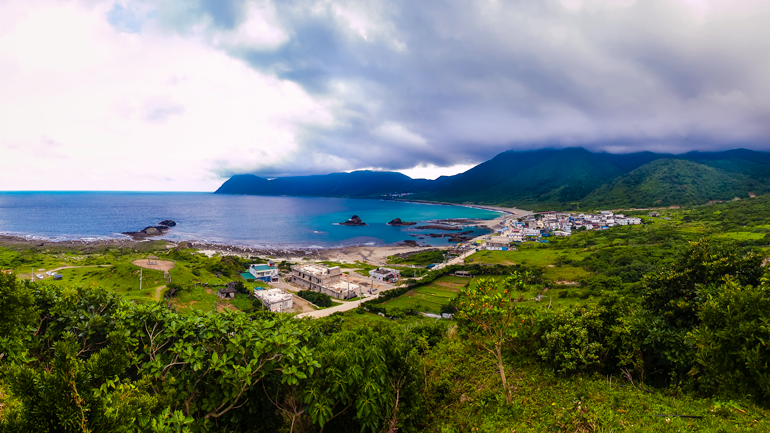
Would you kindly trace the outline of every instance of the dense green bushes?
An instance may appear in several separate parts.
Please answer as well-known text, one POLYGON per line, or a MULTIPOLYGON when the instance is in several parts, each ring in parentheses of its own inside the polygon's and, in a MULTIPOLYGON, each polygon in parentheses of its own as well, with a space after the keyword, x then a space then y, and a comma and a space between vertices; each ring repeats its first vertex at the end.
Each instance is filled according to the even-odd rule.
POLYGON ((298 296, 320 307, 328 307, 332 306, 332 299, 330 296, 323 293, 307 290, 302 291, 298 292, 298 296))

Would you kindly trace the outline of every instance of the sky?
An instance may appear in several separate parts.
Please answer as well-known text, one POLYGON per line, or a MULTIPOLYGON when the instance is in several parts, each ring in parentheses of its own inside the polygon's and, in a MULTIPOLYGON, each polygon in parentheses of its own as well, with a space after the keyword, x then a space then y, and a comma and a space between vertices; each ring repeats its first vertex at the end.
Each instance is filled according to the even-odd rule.
POLYGON ((504 151, 581 146, 593 151, 625 153, 643 150, 672 153, 743 148, 770 150, 770 1, 746 0, 373 0, 357 1, 307 0, 0 0, 0 190, 98 190, 213 191, 232 174, 251 173, 266 177, 328 173, 364 169, 399 171, 414 177, 432 178, 461 172, 504 151))

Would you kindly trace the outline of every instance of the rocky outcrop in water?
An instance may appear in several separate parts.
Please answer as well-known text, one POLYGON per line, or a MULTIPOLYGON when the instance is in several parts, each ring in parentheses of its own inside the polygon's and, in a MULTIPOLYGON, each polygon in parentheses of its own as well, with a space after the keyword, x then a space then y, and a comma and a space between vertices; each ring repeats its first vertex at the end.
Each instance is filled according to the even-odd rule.
POLYGON ((367 226, 367 224, 362 221, 361 218, 356 215, 353 215, 350 219, 343 223, 338 224, 340 225, 351 226, 367 226))
POLYGON ((459 231, 462 229, 460 228, 455 226, 439 225, 428 225, 424 226, 416 227, 415 230, 434 230, 455 231, 459 231))
POLYGON ((137 232, 123 232, 122 234, 129 236, 134 240, 143 240, 147 238, 161 236, 167 232, 170 228, 176 226, 176 222, 169 220, 164 220, 156 226, 149 226, 137 232))
POLYGON ((465 242, 474 238, 472 229, 471 231, 464 231, 459 233, 443 234, 434 233, 422 234, 417 234, 409 235, 414 237, 423 236, 434 238, 448 238, 449 242, 458 243, 465 242))
POLYGON ((407 222, 403 221, 399 218, 395 218, 386 225, 397 226, 412 226, 418 224, 415 222, 407 222))

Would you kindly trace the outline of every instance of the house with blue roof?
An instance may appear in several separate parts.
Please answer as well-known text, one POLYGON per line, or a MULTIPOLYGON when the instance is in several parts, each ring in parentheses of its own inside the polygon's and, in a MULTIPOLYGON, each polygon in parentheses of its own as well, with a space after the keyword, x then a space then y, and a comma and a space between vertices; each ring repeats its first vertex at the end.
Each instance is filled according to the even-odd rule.
POLYGON ((268 282, 278 281, 279 273, 278 268, 271 262, 267 264, 251 264, 249 267, 249 273, 254 279, 263 281, 268 282))

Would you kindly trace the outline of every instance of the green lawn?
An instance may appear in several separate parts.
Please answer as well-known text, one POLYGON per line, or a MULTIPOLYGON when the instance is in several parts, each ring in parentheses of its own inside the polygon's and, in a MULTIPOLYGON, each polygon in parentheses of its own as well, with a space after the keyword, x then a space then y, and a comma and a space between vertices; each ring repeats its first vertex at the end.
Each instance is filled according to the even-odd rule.
POLYGON ((468 258, 472 260, 465 259, 469 263, 483 263, 509 265, 516 264, 520 264, 541 267, 545 267, 549 265, 555 264, 561 259, 566 259, 574 261, 581 261, 591 253, 578 249, 559 249, 547 246, 534 246, 524 245, 516 251, 497 251, 483 250, 475 253, 468 258))

